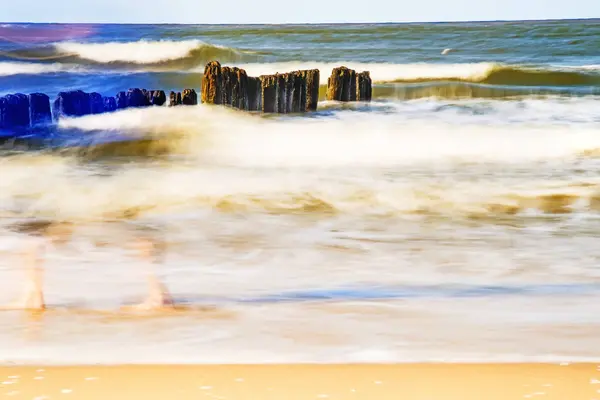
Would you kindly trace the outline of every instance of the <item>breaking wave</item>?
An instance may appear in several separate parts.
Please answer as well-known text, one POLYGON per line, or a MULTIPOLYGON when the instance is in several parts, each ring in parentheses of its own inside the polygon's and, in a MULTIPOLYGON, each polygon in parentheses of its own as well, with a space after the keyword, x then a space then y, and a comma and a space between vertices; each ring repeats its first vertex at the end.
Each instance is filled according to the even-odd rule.
POLYGON ((52 62, 90 66, 152 71, 171 70, 184 70, 200 66, 209 61, 217 59, 226 62, 255 61, 257 58, 256 53, 211 44, 198 40, 177 41, 167 40, 152 41, 148 40, 141 40, 133 42, 83 43, 77 42, 61 42, 55 43, 50 46, 16 50, 4 53, 5 57, 19 61, 52 62))
POLYGON ((76 72, 80 73, 86 71, 84 67, 70 64, 54 63, 50 64, 36 63, 12 62, 0 62, 0 76, 22 75, 33 75, 64 72, 76 72))
POLYGON ((192 63, 217 59, 235 60, 241 58, 244 53, 235 49, 206 43, 199 40, 177 41, 164 40, 154 41, 141 40, 136 42, 112 42, 95 44, 62 42, 54 45, 59 53, 74 55, 82 59, 100 63, 122 63, 145 64, 162 64, 177 61, 187 60, 192 63))
POLYGON ((594 149, 600 148, 600 138, 593 127, 571 130, 556 126, 509 126, 450 124, 430 119, 413 121, 400 114, 374 114, 371 118, 363 113, 341 112, 334 118, 275 118, 246 114, 223 108, 199 106, 173 108, 161 107, 120 111, 116 113, 61 120, 60 128, 78 130, 82 136, 119 132, 131 139, 125 142, 97 143, 78 150, 100 158, 129 155, 142 155, 141 163, 129 162, 115 173, 81 170, 78 157, 70 153, 39 155, 32 154, 0 159, 1 168, 0 198, 4 211, 30 215, 60 215, 65 218, 84 219, 110 218, 121 219, 198 207, 227 212, 303 213, 320 214, 456 216, 479 219, 527 215, 532 212, 547 214, 568 214, 574 212, 598 212, 599 206, 600 181, 592 177, 577 183, 569 179, 547 182, 546 173, 564 168, 565 160, 595 160, 594 149), (525 166, 545 169, 523 181, 488 181, 490 166, 500 164, 502 170, 525 166), (364 171, 371 171, 376 178, 393 167, 399 167, 404 178, 395 180, 365 178, 364 171), (155 162, 145 157, 166 154, 176 162, 155 162), (454 171, 448 180, 444 171, 454 171), (344 179, 324 179, 323 176, 339 177, 344 179))
POLYGON ((2 54, 6 62, 0 63, 0 75, 23 73, 41 73, 61 71, 79 71, 74 67, 126 71, 184 71, 202 73, 206 62, 216 60, 227 65, 234 65, 245 69, 252 76, 297 70, 318 68, 321 72, 321 84, 326 86, 328 74, 333 68, 343 65, 361 71, 370 71, 374 81, 379 84, 412 84, 448 81, 475 84, 521 87, 563 87, 600 86, 600 65, 564 66, 546 66, 542 67, 501 64, 492 62, 466 63, 425 63, 403 64, 347 62, 342 60, 333 62, 301 61, 271 62, 277 55, 246 49, 239 49, 221 46, 195 39, 185 40, 142 40, 130 42, 86 43, 72 41, 55 43, 48 46, 14 50, 2 54), (34 61, 33 65, 25 62, 34 61))
MULTIPOLYGON (((532 105, 520 104, 521 113, 528 126, 521 128, 512 136, 513 128, 489 120, 485 127, 478 124, 465 124, 453 110, 441 111, 439 118, 427 108, 407 119, 408 111, 388 113, 371 110, 372 114, 340 110, 329 117, 325 109, 320 118, 275 117, 249 114, 226 108, 203 106, 173 108, 163 107, 125 110, 113 113, 61 120, 59 126, 65 129, 77 129, 83 132, 119 132, 135 139, 169 139, 179 152, 222 164, 249 167, 311 167, 322 168, 354 166, 384 167, 398 165, 409 166, 424 163, 502 163, 537 162, 578 156, 587 151, 600 148, 600 137, 592 123, 573 132, 541 121, 534 124, 536 118, 543 118, 542 111, 550 118, 590 106, 594 101, 574 101, 566 104, 556 102, 548 106, 548 110, 532 105)), ((504 115, 511 112, 500 104, 490 115, 504 115)))
MULTIPOLYGON (((600 84, 600 72, 591 66, 560 68, 553 69, 515 66, 496 64, 490 64, 484 69, 475 73, 458 76, 449 76, 444 79, 448 80, 487 84, 492 85, 519 86, 534 86, 538 87, 542 86, 587 86, 600 84)), ((399 83, 412 83, 434 81, 440 80, 438 76, 431 77, 424 76, 415 78, 399 77, 390 82, 399 83)))
POLYGON ((336 67, 343 65, 358 71, 370 71, 374 81, 379 84, 390 83, 409 84, 448 81, 494 85, 517 86, 553 87, 560 86, 588 86, 600 85, 600 68, 596 65, 589 65, 566 67, 553 67, 541 68, 491 63, 437 64, 433 63, 409 64, 364 63, 344 62, 326 63, 296 62, 284 63, 249 63, 238 65, 252 75, 270 74, 301 69, 319 68, 321 72, 321 84, 326 86, 329 71, 336 67))

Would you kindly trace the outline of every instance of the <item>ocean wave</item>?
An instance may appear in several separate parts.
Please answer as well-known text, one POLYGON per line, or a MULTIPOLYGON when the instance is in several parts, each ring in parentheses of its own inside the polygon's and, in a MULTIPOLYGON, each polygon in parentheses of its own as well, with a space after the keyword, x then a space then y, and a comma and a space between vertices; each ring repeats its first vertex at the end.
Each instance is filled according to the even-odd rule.
POLYGON ((569 112, 574 113, 585 107, 593 116, 593 100, 583 101, 553 102, 544 108, 520 103, 514 110, 502 104, 492 111, 485 124, 471 116, 472 123, 467 123, 451 109, 443 114, 432 113, 428 107, 423 110, 398 110, 392 113, 378 112, 373 108, 370 113, 340 111, 331 115, 324 111, 321 118, 303 118, 268 116, 244 113, 229 108, 204 106, 170 108, 164 107, 125 110, 114 113, 66 119, 62 119, 59 126, 66 129, 76 129, 86 132, 119 132, 134 138, 171 138, 175 147, 179 137, 182 141, 178 149, 181 153, 210 159, 216 162, 248 167, 286 167, 290 166, 327 167, 359 165, 374 166, 412 165, 422 163, 500 162, 505 163, 532 162, 578 156, 587 150, 600 148, 600 139, 593 124, 587 124, 573 131, 555 124, 551 117, 569 112), (506 125, 507 115, 520 109, 527 127, 506 125), (527 120, 526 115, 537 119, 547 115, 546 120, 527 120), (517 131, 512 141, 506 135, 517 131))
MULTIPOLYGON (((203 73, 205 64, 209 61, 217 60, 226 65, 237 66, 246 70, 249 75, 254 76, 287 72, 295 70, 318 68, 321 72, 321 85, 326 85, 329 74, 332 69, 341 65, 360 71, 370 71, 375 84, 409 84, 447 81, 501 86, 530 87, 556 87, 595 86, 600 85, 600 66, 591 64, 578 66, 533 66, 502 64, 493 62, 465 63, 418 63, 408 64, 347 62, 343 60, 332 62, 295 61, 277 62, 265 62, 265 53, 248 49, 239 49, 221 46, 195 39, 189 40, 142 40, 130 42, 85 43, 72 41, 55 43, 49 46, 16 50, 3 53, 4 57, 11 58, 17 61, 30 61, 54 63, 52 68, 57 69, 57 64, 76 65, 99 68, 103 71, 107 70, 161 72, 168 71, 181 71, 203 73)), ((60 67, 71 71, 73 67, 60 67)), ((29 67, 33 69, 42 67, 29 67)))
MULTIPOLYGON (((514 86, 508 87, 500 85, 489 85, 477 83, 449 81, 432 81, 397 85, 380 85, 373 87, 373 99, 410 100, 428 98, 433 98, 450 100, 455 99, 503 99, 544 98, 555 96, 572 97, 590 95, 600 95, 600 87, 580 87, 576 88, 554 87, 544 87, 514 86)), ((321 99, 325 98, 325 91, 321 99)))
POLYGON ((578 69, 582 70, 595 71, 600 71, 600 64, 589 64, 591 65, 571 66, 560 66, 559 68, 569 69, 573 69, 577 70, 578 69))
POLYGON ((255 212, 303 214, 320 214, 453 216, 482 220, 526 216, 532 213, 553 214, 600 211, 600 181, 592 176, 574 181, 570 178, 547 180, 547 175, 568 165, 580 166, 582 162, 595 162, 596 155, 585 153, 600 148, 600 139, 594 127, 569 129, 559 126, 497 126, 440 122, 432 118, 416 121, 401 114, 343 113, 331 118, 284 118, 253 115, 219 107, 197 106, 124 110, 110 114, 60 120, 60 128, 78 130, 81 136, 120 133, 131 140, 119 143, 97 142, 56 155, 29 155, 0 159, 0 201, 6 209, 18 209, 29 215, 51 215, 77 219, 119 219, 191 209, 213 209, 223 212, 255 212), (80 156, 107 158, 128 155, 154 156, 166 153, 181 161, 131 163, 117 173, 109 175, 81 169, 80 156), (490 180, 490 171, 524 168, 538 170, 524 181, 490 180), (385 173, 395 168, 402 172, 401 179, 386 180, 385 173), (464 179, 445 179, 444 171, 464 179))
POLYGON ((212 44, 197 40, 178 41, 166 40, 141 40, 133 42, 83 43, 71 41, 55 43, 49 46, 13 50, 2 54, 6 58, 18 61, 49 62, 79 65, 98 68, 101 70, 114 69, 121 71, 134 70, 141 70, 151 72, 186 70, 202 66, 209 61, 217 59, 226 62, 234 62, 256 60, 260 57, 258 52, 241 50, 212 44))
POLYGON ((600 84, 600 74, 594 73, 595 69, 589 66, 549 69, 551 68, 517 66, 497 64, 489 64, 486 68, 474 73, 443 77, 437 76, 430 76, 410 77, 402 76, 389 81, 391 83, 417 83, 435 81, 442 79, 446 80, 467 82, 503 86, 551 87, 578 86, 592 86, 600 84))
POLYGON ((36 63, 14 62, 0 62, 0 76, 7 76, 24 74, 29 75, 47 74, 51 73, 68 72, 75 72, 79 73, 87 71, 84 67, 76 65, 70 64, 54 63, 50 64, 46 63, 36 63))
POLYGON ((331 70, 342 65, 358 71, 370 71, 372 79, 377 83, 393 82, 397 80, 416 81, 423 79, 439 80, 456 78, 465 79, 472 77, 483 77, 495 64, 489 63, 455 64, 402 64, 380 63, 362 63, 341 61, 324 63, 318 62, 304 61, 300 62, 262 63, 241 63, 238 67, 245 69, 249 75, 254 76, 272 74, 305 69, 320 69, 321 85, 326 85, 331 70))
POLYGON ((60 157, 39 162, 33 157, 19 157, 0 161, 3 179, 1 196, 3 213, 10 211, 22 217, 49 217, 80 221, 108 220, 124 220, 198 210, 213 210, 225 213, 305 214, 328 216, 338 214, 358 216, 443 218, 456 217, 484 222, 501 223, 508 218, 532 218, 579 213, 600 213, 600 182, 591 178, 586 185, 574 186, 567 182, 554 182, 552 186, 542 180, 529 179, 513 185, 503 185, 499 182, 433 179, 424 177, 391 181, 363 179, 361 174, 346 173, 343 180, 334 180, 335 175, 285 170, 254 171, 250 169, 206 168, 181 164, 157 165, 131 165, 115 174, 77 169, 79 164, 60 157))
POLYGON ((173 60, 183 59, 193 57, 200 52, 208 56, 217 57, 232 54, 239 54, 238 50, 210 44, 197 40, 177 41, 165 40, 155 41, 141 40, 136 42, 79 43, 73 42, 67 42, 55 43, 54 46, 59 53, 76 55, 82 59, 102 63, 116 63, 121 62, 139 64, 158 64, 173 60))
POLYGON ((135 42, 83 43, 67 42, 55 43, 54 47, 59 55, 74 57, 77 62, 108 65, 113 67, 134 68, 145 67, 150 70, 186 70, 216 59, 226 62, 233 62, 257 59, 257 53, 208 43, 198 40, 176 41, 165 40, 153 41, 142 40, 135 42))
POLYGON ((494 85, 517 86, 569 86, 600 85, 600 74, 595 72, 599 70, 596 65, 589 65, 565 67, 532 67, 485 62, 477 63, 447 64, 423 63, 407 64, 368 63, 345 62, 341 61, 332 63, 306 62, 260 63, 245 63, 237 66, 245 69, 249 75, 255 76, 302 69, 318 68, 321 72, 321 85, 326 85, 329 73, 333 68, 343 65, 358 71, 369 71, 375 83, 383 84, 390 83, 406 84, 448 81, 494 85))

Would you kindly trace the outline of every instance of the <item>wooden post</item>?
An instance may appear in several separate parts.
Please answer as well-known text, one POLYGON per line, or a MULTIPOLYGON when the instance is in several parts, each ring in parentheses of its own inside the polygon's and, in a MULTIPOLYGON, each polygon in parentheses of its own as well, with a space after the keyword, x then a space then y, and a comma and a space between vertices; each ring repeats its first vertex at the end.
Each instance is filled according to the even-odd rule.
POLYGON ((32 126, 38 125, 42 125, 47 124, 52 122, 52 117, 51 110, 50 101, 49 97, 45 94, 39 93, 34 93, 29 95, 30 113, 30 121, 32 126))
POLYGON ((117 103, 115 97, 110 96, 112 97, 105 97, 103 98, 104 106, 104 112, 112 112, 116 110, 117 110, 117 103))
POLYGON ((220 63, 216 61, 212 61, 206 65, 202 81, 201 102, 209 104, 223 104, 223 84, 222 69, 220 63))
POLYGON ((77 91, 60 92, 54 102, 53 113, 56 120, 63 116, 73 116, 71 117, 89 115, 91 111, 90 95, 80 90, 76 90, 77 91))
POLYGON ((370 102, 372 98, 372 81, 370 77, 370 73, 367 71, 357 74, 356 96, 358 101, 365 101, 370 102))
POLYGON ((303 71, 305 75, 306 89, 306 104, 304 108, 305 111, 315 111, 317 110, 319 95, 320 77, 320 73, 318 69, 303 71))
POLYGON ((170 106, 177 106, 182 104, 182 97, 180 92, 175 92, 171 91, 170 94, 170 106))
POLYGON ((249 77, 247 79, 247 109, 250 111, 258 111, 262 110, 262 93, 261 89, 262 85, 261 78, 249 77))
POLYGON ((369 72, 367 71, 358 74, 354 71, 343 66, 342 67, 334 68, 328 81, 327 94, 327 99, 332 100, 345 102, 352 101, 371 101, 372 84, 369 72))
POLYGON ((277 99, 277 83, 278 79, 277 75, 269 75, 260 77, 261 83, 261 95, 262 111, 266 113, 274 113, 278 112, 277 99))
POLYGON ((90 93, 89 97, 90 99, 90 113, 93 114, 99 114, 104 113, 104 100, 101 94, 94 92, 95 93, 90 93))
POLYGON ((196 91, 193 89, 185 89, 182 94, 181 97, 181 104, 186 105, 197 105, 198 103, 198 97, 196 91))

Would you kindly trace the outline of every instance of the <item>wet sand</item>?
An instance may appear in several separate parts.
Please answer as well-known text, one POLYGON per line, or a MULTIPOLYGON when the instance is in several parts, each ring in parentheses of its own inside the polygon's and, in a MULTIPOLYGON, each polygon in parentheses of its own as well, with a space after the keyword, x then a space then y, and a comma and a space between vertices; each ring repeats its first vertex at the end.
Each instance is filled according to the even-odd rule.
POLYGON ((186 365, 52 366, 0 366, 0 396, 15 399, 103 399, 136 399, 155 400, 174 399, 178 400, 210 398, 215 399, 335 399, 374 400, 378 399, 429 400, 501 400, 524 399, 587 400, 600 399, 600 364, 397 364, 393 365, 357 364, 347 365, 186 365))

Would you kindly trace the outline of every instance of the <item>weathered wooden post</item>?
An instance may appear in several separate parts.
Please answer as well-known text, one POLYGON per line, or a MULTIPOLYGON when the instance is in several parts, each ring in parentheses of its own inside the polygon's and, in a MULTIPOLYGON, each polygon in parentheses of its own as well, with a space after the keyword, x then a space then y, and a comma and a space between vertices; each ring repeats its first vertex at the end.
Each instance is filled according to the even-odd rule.
POLYGON ((230 93, 230 97, 231 101, 229 104, 233 107, 242 110, 248 110, 248 78, 247 74, 245 70, 234 67, 230 69, 231 82, 230 93))
POLYGON ((319 96, 320 76, 320 71, 317 69, 302 71, 304 75, 305 79, 306 87, 306 102, 305 111, 316 111, 317 109, 319 96))
POLYGON ((291 112, 295 113, 300 112, 306 111, 307 95, 306 75, 305 71, 297 71, 294 76, 293 86, 292 103, 291 112))
POLYGON ((245 110, 249 110, 248 87, 248 77, 245 70, 234 67, 222 67, 218 62, 214 61, 206 65, 202 83, 202 93, 201 102, 209 104, 219 104, 228 105, 234 108, 245 110))
POLYGON ((334 68, 331 75, 328 79, 327 92, 327 100, 332 100, 345 102, 352 101, 371 101, 371 84, 372 84, 369 72, 366 71, 358 74, 355 71, 343 66, 342 67, 334 68))
POLYGON ((89 94, 90 102, 90 114, 99 114, 104 113, 104 100, 101 94, 95 92, 89 94))
POLYGON ((370 73, 367 71, 357 74, 357 86, 356 84, 357 101, 365 101, 370 102, 372 98, 372 81, 370 77, 370 73))
POLYGON ((18 93, 19 94, 10 94, 0 98, 0 129, 6 129, 25 128, 29 127, 31 122, 30 120, 29 97, 26 95, 18 93))
POLYGON ((162 90, 153 90, 148 92, 147 96, 149 101, 150 105, 163 106, 166 102, 166 95, 164 91, 162 90))
POLYGON ((184 89, 181 96, 181 104, 186 105, 197 105, 198 103, 198 97, 196 91, 193 89, 184 89))
POLYGON ((201 102, 209 104, 223 104, 223 84, 222 69, 220 63, 217 61, 212 61, 206 65, 202 81, 201 102))
POLYGON ((177 106, 182 104, 182 97, 180 92, 175 92, 171 91, 169 96, 170 100, 169 106, 177 106))
POLYGON ((30 115, 30 121, 32 126, 39 125, 43 125, 48 124, 52 122, 52 118, 50 102, 49 96, 45 94, 39 93, 34 93, 29 95, 30 115))
POLYGON ((136 108, 149 106, 150 104, 146 95, 142 89, 136 88, 132 88, 128 90, 126 95, 127 103, 127 108, 136 108))
POLYGON ((64 116, 72 117, 89 115, 91 112, 91 108, 90 95, 80 90, 76 90, 76 91, 60 92, 54 102, 53 112, 55 121, 64 116))
POLYGON ((104 111, 107 112, 112 112, 117 110, 117 103, 115 97, 110 96, 112 97, 105 97, 103 98, 104 106, 104 111))
POLYGON ((351 87, 352 78, 355 77, 355 72, 343 66, 342 67, 334 68, 330 77, 328 80, 327 95, 327 100, 345 101, 351 101, 351 87))
POLYGON ((117 109, 124 109, 128 107, 127 102, 127 96, 126 92, 122 91, 116 94, 116 101, 117 109))
POLYGON ((318 70, 302 70, 283 74, 260 76, 261 87, 262 111, 266 113, 290 113, 310 111, 316 110, 318 102, 319 74, 318 70))
POLYGON ((262 111, 266 113, 274 113, 278 112, 278 108, 277 95, 278 97, 277 84, 278 79, 277 75, 267 75, 260 77, 261 85, 261 97, 262 111))
POLYGON ((319 70, 295 71, 283 74, 266 75, 257 78, 248 76, 245 70, 234 67, 223 67, 215 60, 206 65, 202 81, 202 103, 228 105, 242 110, 257 111, 268 113, 283 113, 302 112, 316 110, 318 101, 319 77, 319 70))
POLYGON ((262 108, 262 92, 261 88, 262 84, 261 82, 261 78, 253 77, 247 77, 247 109, 250 111, 260 111, 262 108))

